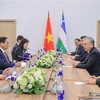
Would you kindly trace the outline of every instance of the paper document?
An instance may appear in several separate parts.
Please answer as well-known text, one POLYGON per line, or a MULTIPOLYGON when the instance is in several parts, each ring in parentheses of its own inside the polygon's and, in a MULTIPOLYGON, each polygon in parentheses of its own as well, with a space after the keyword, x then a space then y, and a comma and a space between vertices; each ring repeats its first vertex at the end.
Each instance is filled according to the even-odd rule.
POLYGON ((26 63, 25 62, 21 62, 21 67, 25 67, 26 65, 26 63))
POLYGON ((73 66, 61 66, 64 67, 69 68, 73 68, 73 66))
POLYGON ((79 85, 86 84, 83 82, 73 82, 74 84, 79 85))

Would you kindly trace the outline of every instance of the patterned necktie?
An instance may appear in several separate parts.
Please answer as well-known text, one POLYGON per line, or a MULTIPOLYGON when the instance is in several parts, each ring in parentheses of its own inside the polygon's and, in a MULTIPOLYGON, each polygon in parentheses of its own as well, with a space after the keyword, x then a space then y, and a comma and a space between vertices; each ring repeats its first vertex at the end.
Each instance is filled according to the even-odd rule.
POLYGON ((9 63, 9 62, 6 52, 4 52, 5 57, 8 63, 9 63))

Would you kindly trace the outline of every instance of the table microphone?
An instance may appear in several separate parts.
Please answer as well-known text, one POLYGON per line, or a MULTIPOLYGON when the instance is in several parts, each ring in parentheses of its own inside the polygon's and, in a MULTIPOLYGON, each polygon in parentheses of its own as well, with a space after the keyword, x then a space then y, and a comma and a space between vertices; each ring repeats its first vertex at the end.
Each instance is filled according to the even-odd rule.
POLYGON ((25 59, 26 59, 29 60, 27 59, 29 58, 18 55, 18 57, 25 59))
POLYGON ((32 49, 28 48, 28 50, 32 51, 36 53, 38 52, 32 49))

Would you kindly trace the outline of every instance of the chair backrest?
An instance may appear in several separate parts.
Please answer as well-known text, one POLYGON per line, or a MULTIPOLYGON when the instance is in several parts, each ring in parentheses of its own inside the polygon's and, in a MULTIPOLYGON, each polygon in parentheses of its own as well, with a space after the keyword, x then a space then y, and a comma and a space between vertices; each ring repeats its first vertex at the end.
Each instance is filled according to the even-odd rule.
POLYGON ((9 60, 12 61, 12 50, 10 46, 9 49, 9 60))

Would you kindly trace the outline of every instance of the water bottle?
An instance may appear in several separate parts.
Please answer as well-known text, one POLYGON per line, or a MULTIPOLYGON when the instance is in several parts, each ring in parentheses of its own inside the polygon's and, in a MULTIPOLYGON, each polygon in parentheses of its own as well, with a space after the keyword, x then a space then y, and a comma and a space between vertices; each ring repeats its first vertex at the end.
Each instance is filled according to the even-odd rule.
POLYGON ((63 72, 60 71, 58 74, 58 78, 57 87, 56 100, 65 100, 64 96, 65 94, 64 86, 63 77, 63 72))
POLYGON ((59 72, 63 72, 62 65, 62 61, 61 58, 59 62, 57 62, 57 64, 54 76, 53 75, 53 80, 57 79, 58 78, 58 74, 59 72))
POLYGON ((14 81, 12 82, 16 81, 17 77, 16 64, 14 59, 14 62, 13 69, 11 77, 11 81, 14 81))
POLYGON ((40 58, 41 57, 37 57, 37 62, 40 58))
POLYGON ((56 93, 57 97, 57 100, 64 100, 64 88, 63 75, 63 71, 62 64, 62 60, 60 60, 58 64, 58 76, 57 81, 58 79, 57 84, 57 95, 56 93))
MULTIPOLYGON (((63 73, 62 63, 62 59, 61 58, 58 64, 59 73, 62 72, 63 73)), ((62 75, 63 75, 63 74, 62 73, 62 75)))
POLYGON ((43 48, 43 55, 47 54, 46 53, 45 48, 43 48))
POLYGON ((57 49, 56 48, 57 58, 58 56, 59 50, 57 49))
POLYGON ((62 80, 62 83, 61 81, 57 87, 57 92, 56 96, 57 94, 57 99, 55 100, 65 100, 64 95, 64 91, 65 93, 64 88, 64 82, 62 80))
POLYGON ((50 88, 50 93, 55 94, 56 94, 57 88, 57 79, 55 79, 52 84, 50 88))
POLYGON ((60 49, 61 54, 63 54, 63 48, 61 46, 60 49))
POLYGON ((40 52, 41 50, 41 56, 43 52, 43 51, 41 48, 40 52))
POLYGON ((31 58, 33 58, 31 54, 29 57, 29 63, 28 67, 30 70, 30 67, 33 67, 33 59, 31 58))
POLYGON ((58 62, 62 59, 61 54, 59 51, 58 56, 58 62))
POLYGON ((40 50, 38 50, 37 58, 40 58, 40 50))
POLYGON ((44 52, 42 48, 40 51, 40 56, 41 58, 44 54, 44 52))

